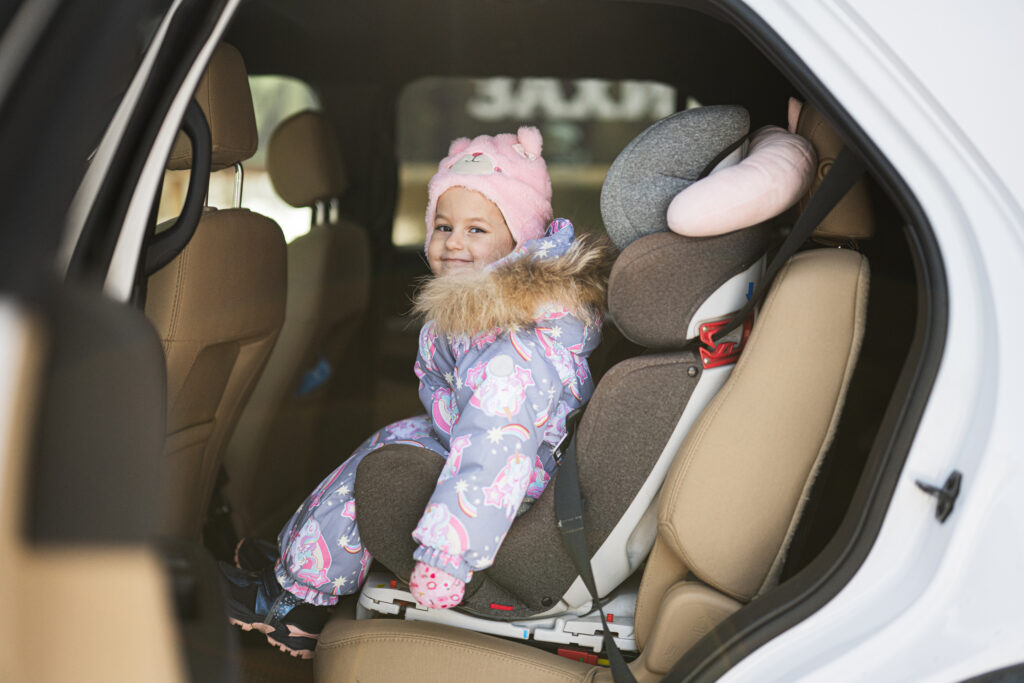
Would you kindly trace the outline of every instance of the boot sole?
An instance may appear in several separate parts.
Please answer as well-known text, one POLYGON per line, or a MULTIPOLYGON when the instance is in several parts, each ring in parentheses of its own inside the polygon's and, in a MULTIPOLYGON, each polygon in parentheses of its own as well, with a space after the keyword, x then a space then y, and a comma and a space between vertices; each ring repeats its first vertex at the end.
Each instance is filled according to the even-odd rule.
MULTIPOLYGON (((229 616, 229 622, 245 631, 255 630, 264 634, 269 643, 290 656, 303 659, 312 659, 315 654, 314 650, 293 648, 271 636, 275 630, 272 626, 261 622, 253 623, 244 622, 229 616)), ((311 634, 288 624, 287 628, 291 636, 307 638, 318 640, 320 634, 311 634)))

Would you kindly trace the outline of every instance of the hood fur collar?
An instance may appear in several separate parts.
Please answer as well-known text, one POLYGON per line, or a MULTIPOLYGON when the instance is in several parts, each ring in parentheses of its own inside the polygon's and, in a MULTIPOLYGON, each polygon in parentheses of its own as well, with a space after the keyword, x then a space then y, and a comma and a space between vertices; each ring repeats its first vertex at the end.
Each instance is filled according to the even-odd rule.
POLYGON ((585 323, 593 323, 595 311, 605 308, 607 282, 614 256, 614 248, 607 239, 580 233, 563 255, 549 258, 533 258, 529 255, 503 263, 492 269, 454 276, 429 278, 416 297, 414 311, 435 322, 437 333, 446 336, 471 336, 494 329, 516 330, 531 326, 548 306, 563 306, 585 323))

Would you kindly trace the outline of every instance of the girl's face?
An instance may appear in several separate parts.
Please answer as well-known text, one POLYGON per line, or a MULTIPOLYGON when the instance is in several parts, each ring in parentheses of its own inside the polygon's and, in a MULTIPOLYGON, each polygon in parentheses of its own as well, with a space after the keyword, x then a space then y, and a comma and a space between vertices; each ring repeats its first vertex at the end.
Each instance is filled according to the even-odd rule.
POLYGON ((496 205, 479 193, 462 187, 453 187, 444 192, 438 199, 435 216, 433 233, 427 247, 428 262, 433 273, 438 276, 479 270, 511 252, 515 244, 501 212, 496 205))

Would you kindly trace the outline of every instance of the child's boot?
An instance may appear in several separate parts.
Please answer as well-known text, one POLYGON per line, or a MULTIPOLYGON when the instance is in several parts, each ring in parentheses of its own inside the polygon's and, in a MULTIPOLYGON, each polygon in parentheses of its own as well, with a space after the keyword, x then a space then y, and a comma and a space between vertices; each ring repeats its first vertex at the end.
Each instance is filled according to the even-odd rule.
POLYGON ((247 631, 255 629, 265 634, 270 643, 293 656, 309 659, 313 657, 318 638, 328 616, 328 608, 308 604, 282 588, 275 577, 272 564, 257 572, 243 570, 220 562, 220 567, 227 584, 228 610, 229 621, 247 631))
POLYGON ((266 566, 275 564, 281 554, 277 544, 258 537, 243 537, 236 545, 234 557, 235 566, 241 569, 251 571, 263 570, 266 566))

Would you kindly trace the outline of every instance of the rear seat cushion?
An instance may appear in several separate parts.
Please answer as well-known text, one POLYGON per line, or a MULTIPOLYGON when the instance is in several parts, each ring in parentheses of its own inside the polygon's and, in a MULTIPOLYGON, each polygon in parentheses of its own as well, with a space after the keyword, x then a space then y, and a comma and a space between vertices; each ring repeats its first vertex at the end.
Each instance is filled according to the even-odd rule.
POLYGON ((591 680, 598 668, 528 646, 457 628, 436 624, 382 619, 358 621, 335 618, 328 622, 321 634, 313 664, 316 681, 347 681, 374 682, 471 680, 492 683, 566 683, 591 680))

